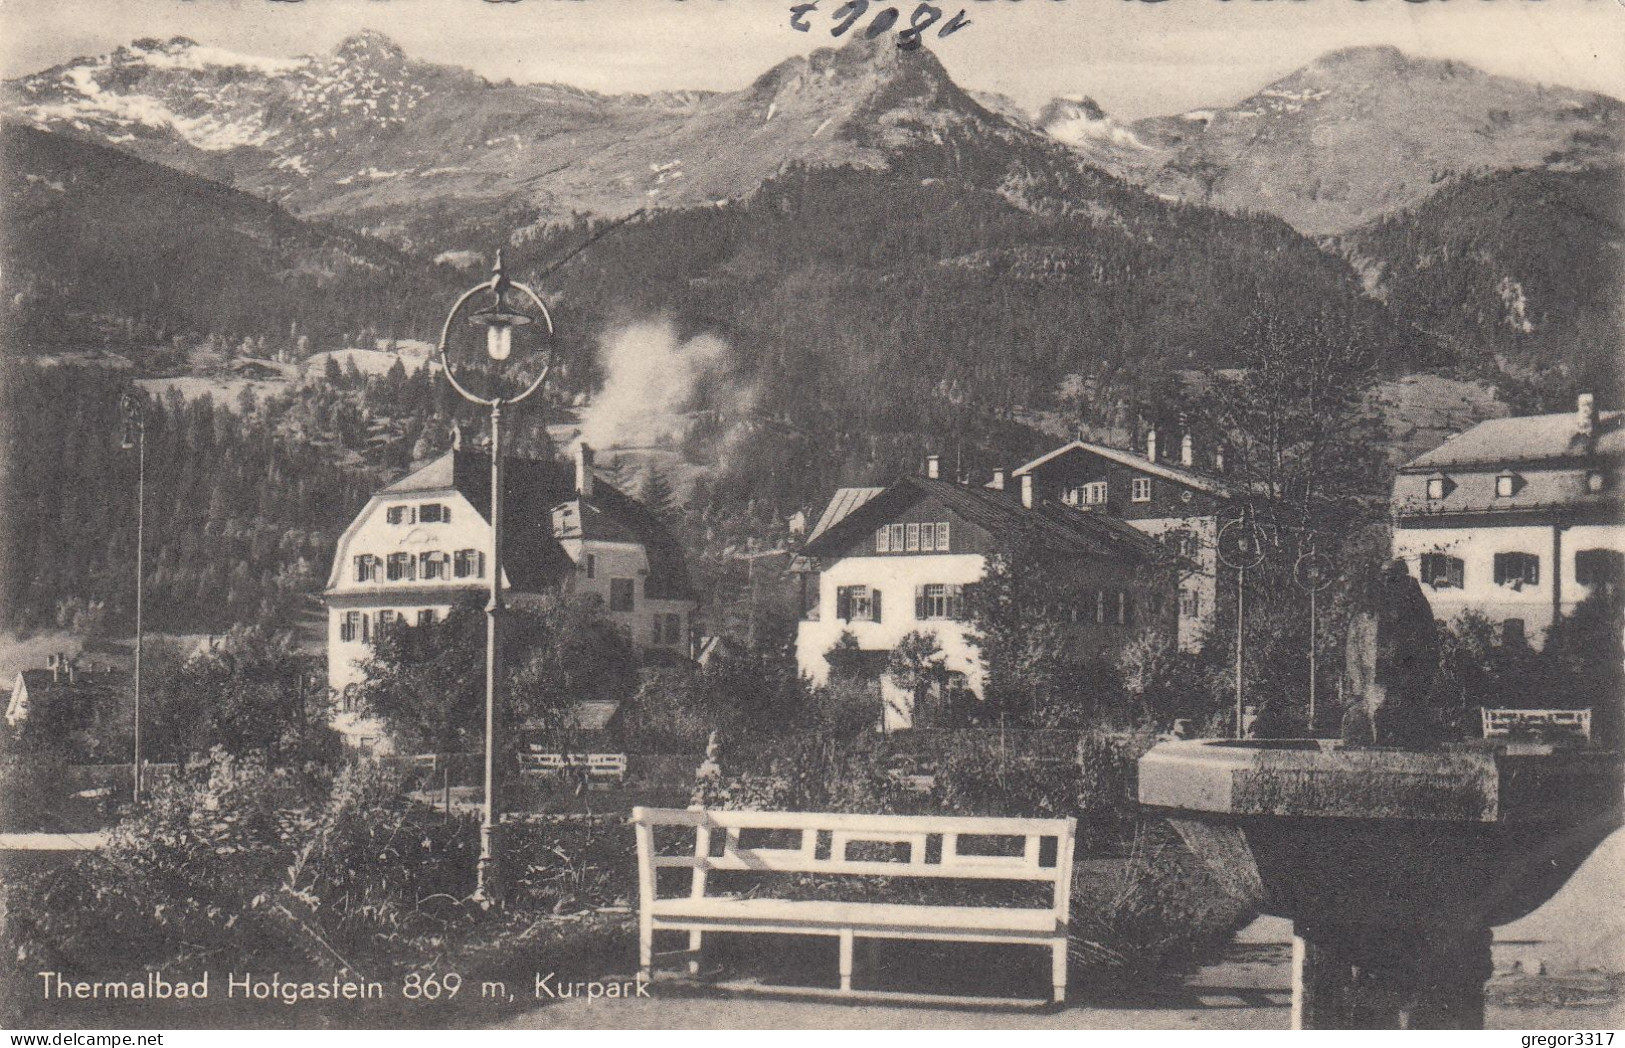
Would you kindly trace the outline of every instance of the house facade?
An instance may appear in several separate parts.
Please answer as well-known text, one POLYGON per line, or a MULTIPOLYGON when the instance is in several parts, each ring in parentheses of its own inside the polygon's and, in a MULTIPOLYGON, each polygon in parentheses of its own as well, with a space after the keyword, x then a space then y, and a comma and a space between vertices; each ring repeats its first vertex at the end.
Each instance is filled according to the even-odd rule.
POLYGON ((1085 654, 1108 654, 1133 634, 1162 603, 1146 591, 1143 569, 1157 557, 1159 548, 1137 532, 1109 520, 1034 501, 1030 484, 1021 492, 951 483, 937 477, 934 458, 924 477, 907 477, 886 488, 843 488, 833 496, 803 549, 804 613, 797 632, 797 666, 816 684, 827 684, 831 674, 829 653, 850 633, 867 678, 875 683, 885 730, 913 727, 917 720, 913 697, 886 675, 887 660, 906 635, 917 632, 935 636, 948 678, 933 699, 950 704, 954 691, 983 696, 986 673, 973 643, 965 605, 966 588, 982 579, 989 555, 1027 541, 1055 560, 1057 575, 1068 574, 1068 592, 1088 592, 1087 607, 1075 609, 1075 642, 1085 654))
MULTIPOLYGON (((1180 568, 1178 604, 1178 645, 1183 651, 1199 651, 1211 630, 1219 595, 1217 539, 1226 509, 1237 494, 1234 486, 1212 471, 1196 467, 1192 436, 1182 436, 1176 461, 1166 461, 1155 431, 1148 433, 1142 454, 1078 439, 1013 470, 1013 483, 1033 482, 1036 497, 1084 512, 1111 516, 1162 542, 1176 554, 1180 568)), ((1215 457, 1212 469, 1222 469, 1222 458, 1215 457)))
MULTIPOLYGON (((328 684, 339 700, 338 728, 358 747, 374 751, 386 746, 379 725, 365 717, 351 699, 378 631, 398 623, 417 624, 443 618, 462 600, 487 594, 490 586, 490 454, 455 450, 424 464, 376 492, 339 539, 325 594, 328 611, 328 684)), ((609 617, 641 651, 687 655, 695 601, 681 553, 670 533, 645 507, 595 476, 591 449, 582 445, 574 464, 510 458, 504 464, 504 589, 520 602, 525 595, 557 591, 599 596, 609 617)))
POLYGON ((1482 421, 1400 468, 1392 491, 1393 556, 1405 560, 1430 601, 1436 618, 1448 621, 1469 610, 1483 615, 1498 627, 1503 639, 1542 646, 1549 627, 1603 585, 1618 585, 1625 574, 1625 533, 1620 486, 1625 437, 1621 411, 1598 412, 1591 394, 1580 395, 1575 412, 1482 421))

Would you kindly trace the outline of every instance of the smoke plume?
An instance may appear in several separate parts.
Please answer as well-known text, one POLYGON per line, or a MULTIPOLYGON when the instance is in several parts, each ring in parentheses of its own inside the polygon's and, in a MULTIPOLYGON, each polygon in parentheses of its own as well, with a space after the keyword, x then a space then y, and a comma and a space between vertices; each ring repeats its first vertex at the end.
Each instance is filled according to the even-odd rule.
POLYGON ((701 426, 705 433, 721 439, 711 450, 722 453, 731 433, 745 422, 754 401, 752 390, 733 376, 729 346, 721 339, 707 333, 682 341, 668 320, 642 322, 611 331, 600 344, 600 362, 605 378, 603 388, 583 412, 580 421, 581 439, 596 448, 678 448, 701 426))

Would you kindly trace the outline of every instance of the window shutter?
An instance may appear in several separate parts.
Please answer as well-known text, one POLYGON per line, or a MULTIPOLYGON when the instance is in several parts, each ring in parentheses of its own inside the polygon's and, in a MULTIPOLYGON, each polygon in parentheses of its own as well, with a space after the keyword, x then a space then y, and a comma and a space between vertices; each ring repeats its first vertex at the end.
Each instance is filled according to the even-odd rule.
POLYGON ((877 623, 882 621, 882 596, 880 590, 872 590, 870 595, 871 601, 872 617, 872 621, 877 623))
POLYGON ((1464 588, 1464 561, 1460 558, 1450 558, 1448 564, 1448 575, 1451 585, 1456 588, 1464 588))
POLYGON ((485 578, 485 555, 483 551, 478 551, 475 555, 476 577, 485 578))
POLYGON ((1523 577, 1528 585, 1539 585, 1539 569, 1540 563, 1539 558, 1533 555, 1525 555, 1523 577))
POLYGON ((442 523, 451 523, 451 505, 442 505, 440 512, 440 519, 442 523))
POLYGON ((836 613, 837 618, 842 621, 849 621, 851 617, 851 593, 849 587, 837 587, 836 613))
POLYGON ((915 589, 915 619, 922 620, 927 617, 925 590, 924 586, 917 585, 915 589))
POLYGON ((355 574, 355 581, 361 582, 366 580, 366 570, 365 559, 363 555, 358 555, 353 558, 355 574))
POLYGON ((952 620, 959 620, 962 616, 963 594, 963 585, 953 584, 947 587, 947 617, 952 620))
POLYGON ((890 535, 889 526, 884 525, 877 529, 876 536, 876 552, 884 553, 890 551, 890 535))
POLYGON ((361 631, 361 638, 364 644, 370 641, 370 627, 369 616, 362 612, 360 619, 361 631))

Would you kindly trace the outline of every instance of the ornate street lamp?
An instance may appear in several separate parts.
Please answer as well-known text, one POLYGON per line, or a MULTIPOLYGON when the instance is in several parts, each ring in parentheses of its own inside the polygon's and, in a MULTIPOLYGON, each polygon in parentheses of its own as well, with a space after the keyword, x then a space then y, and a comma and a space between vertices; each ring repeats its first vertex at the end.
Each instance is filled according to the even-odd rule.
POLYGON ((143 783, 142 726, 142 679, 144 568, 145 398, 131 389, 120 397, 120 407, 123 417, 121 449, 137 449, 138 467, 136 567, 136 630, 134 660, 134 737, 132 767, 133 801, 140 804, 143 783))
POLYGON ((490 280, 465 292, 449 311, 440 337, 438 353, 442 371, 454 389, 467 401, 490 408, 491 488, 490 598, 486 607, 487 625, 484 778, 484 797, 475 901, 487 907, 501 900, 500 856, 500 778, 497 760, 500 719, 498 696, 501 667, 500 622, 504 609, 502 591, 503 466, 500 425, 503 407, 518 404, 541 388, 551 367, 551 358, 545 359, 537 377, 516 396, 481 396, 468 389, 457 377, 447 356, 455 319, 475 296, 485 293, 491 296, 490 304, 469 316, 469 323, 486 328, 486 352, 496 365, 507 361, 513 352, 513 330, 532 323, 537 319, 508 305, 510 293, 520 292, 536 310, 550 337, 553 332, 552 320, 544 303, 531 288, 508 279, 499 249, 490 280))

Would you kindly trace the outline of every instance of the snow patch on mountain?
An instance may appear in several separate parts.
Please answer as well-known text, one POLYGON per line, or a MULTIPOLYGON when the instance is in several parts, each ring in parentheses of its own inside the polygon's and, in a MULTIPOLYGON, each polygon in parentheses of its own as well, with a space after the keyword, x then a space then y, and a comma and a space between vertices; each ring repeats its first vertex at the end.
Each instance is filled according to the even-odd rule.
POLYGON ((1094 142, 1102 142, 1128 149, 1143 150, 1149 148, 1134 132, 1111 118, 1092 99, 1082 96, 1070 96, 1053 100, 1040 111, 1035 122, 1053 139, 1071 146, 1079 146, 1094 142))

